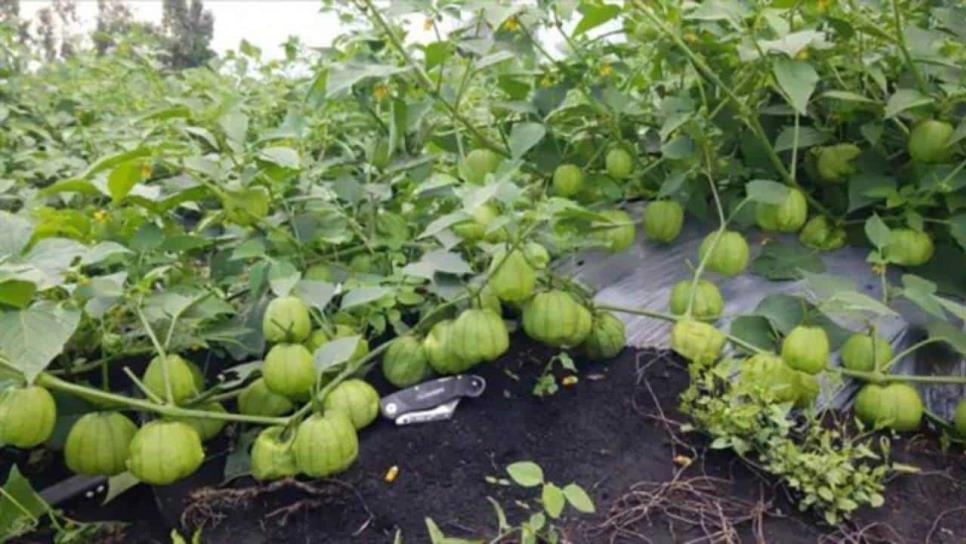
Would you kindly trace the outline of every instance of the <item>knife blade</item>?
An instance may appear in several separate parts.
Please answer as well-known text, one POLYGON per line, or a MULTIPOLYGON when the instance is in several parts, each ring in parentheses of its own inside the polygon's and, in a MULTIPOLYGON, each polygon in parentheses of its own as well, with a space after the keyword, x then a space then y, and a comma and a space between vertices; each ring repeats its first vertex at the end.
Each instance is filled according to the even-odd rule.
POLYGON ((457 375, 429 381, 396 392, 381 399, 380 406, 383 416, 389 419, 395 419, 402 414, 435 408, 450 401, 464 397, 477 397, 483 393, 486 383, 482 377, 471 375, 457 375))

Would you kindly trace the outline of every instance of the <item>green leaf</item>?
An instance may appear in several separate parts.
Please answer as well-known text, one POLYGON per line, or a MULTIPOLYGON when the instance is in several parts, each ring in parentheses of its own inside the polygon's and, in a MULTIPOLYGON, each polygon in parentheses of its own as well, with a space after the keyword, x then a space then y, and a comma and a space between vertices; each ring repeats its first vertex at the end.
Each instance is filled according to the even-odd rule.
POLYGON ((544 480, 544 476, 543 471, 539 465, 530 461, 522 461, 508 465, 506 469, 511 478, 519 485, 526 487, 534 487, 542 484, 544 480))
POLYGON ((22 371, 28 383, 32 383, 35 379, 63 349, 64 345, 74 332, 80 320, 80 312, 76 310, 69 310, 45 301, 25 309, 0 313, 0 355, 16 368, 22 371))
POLYGON ((107 186, 113 202, 117 203, 122 200, 129 194, 136 184, 140 183, 143 179, 143 168, 144 164, 140 161, 135 160, 122 163, 114 168, 108 176, 107 186))
POLYGON ((880 251, 888 245, 892 233, 888 227, 877 214, 873 213, 866 221, 864 227, 865 233, 872 244, 880 251))
POLYGON ((805 312, 809 305, 803 298, 784 294, 771 294, 761 300, 755 310, 755 314, 767 318, 775 328, 782 334, 786 334, 805 319, 805 312))
POLYGON ((754 180, 746 183, 746 189, 750 200, 761 203, 770 204, 782 204, 790 193, 790 189, 785 185, 777 182, 765 180, 754 180))
POLYGON ((595 508, 594 503, 584 489, 575 483, 571 483, 563 488, 563 492, 567 500, 574 508, 583 513, 595 513, 595 508))
POLYGON ((23 308, 27 306, 33 298, 37 288, 36 284, 30 281, 15 279, 11 279, 0 282, 0 304, 4 304, 18 308, 23 308))
POLYGON ((565 497, 563 492, 559 487, 552 483, 547 483, 543 485, 541 496, 541 500, 544 506, 544 509, 551 518, 556 519, 560 516, 566 503, 565 497))
POLYGON ((33 488, 30 483, 20 472, 17 466, 13 464, 0 494, 0 539, 5 540, 29 533, 38 525, 39 518, 49 511, 50 507, 46 503, 33 488))
POLYGON ((301 169, 301 163, 299 155, 297 151, 289 147, 270 147, 260 151, 259 158, 263 160, 285 168, 296 170, 301 169))
POLYGON ((912 274, 905 274, 902 276, 903 288, 902 295, 913 302, 926 312, 941 319, 946 319, 945 311, 935 295, 937 291, 937 286, 935 283, 912 274))
POLYGON ((930 338, 936 338, 948 344, 956 350, 960 355, 966 355, 966 332, 960 329, 946 321, 932 321, 926 326, 930 338))
POLYGON ((900 113, 909 109, 931 104, 934 99, 914 89, 898 89, 890 98, 885 108, 884 115, 884 119, 890 119, 900 113))
POLYGON ((392 65, 369 64, 352 61, 341 66, 337 66, 330 69, 326 85, 326 95, 330 98, 349 89, 358 82, 368 78, 383 78, 410 70, 409 68, 392 65))
MULTIPOLYGON (((797 146, 799 150, 825 143, 828 139, 826 134, 810 127, 799 127, 797 146)), ((790 150, 795 147, 795 137, 796 131, 794 127, 785 127, 779 134, 775 142, 774 151, 779 152, 790 150)))
POLYGON ((276 296, 281 297, 288 295, 300 280, 301 276, 301 272, 291 263, 287 261, 276 261, 272 263, 268 273, 268 279, 271 290, 276 296))
MULTIPOLYGON (((730 326, 730 333, 735 336, 744 341, 755 346, 768 351, 774 351, 777 347, 777 342, 768 318, 757 315, 743 315, 735 317, 730 326)), ((740 346, 734 346, 739 350, 747 351, 740 346)))
POLYGON ((102 505, 110 502, 125 492, 133 488, 141 483, 134 475, 126 471, 108 478, 108 487, 104 498, 101 503, 102 505))
POLYGON ((966 250, 966 213, 959 213, 949 219, 950 227, 950 233, 962 250, 966 250))
POLYGON ((777 241, 770 241, 764 247, 752 263, 750 269, 753 273, 774 281, 785 280, 793 280, 802 278, 803 271, 816 273, 825 272, 825 266, 821 258, 814 252, 798 244, 788 244, 777 241))
POLYGON ((150 147, 142 146, 131 150, 122 152, 102 158, 88 167, 88 169, 78 178, 87 179, 99 173, 113 168, 123 163, 129 162, 135 159, 139 159, 150 156, 154 150, 150 147))
POLYGON ((819 95, 820 98, 828 98, 852 102, 857 102, 871 104, 878 104, 878 102, 862 95, 848 91, 830 90, 819 95))
POLYGON ((0 257, 19 255, 29 242, 33 231, 33 226, 30 221, 20 216, 12 214, 6 211, 0 211, 0 230, 3 234, 0 238, 0 257))
POLYGON ((871 314, 874 316, 898 316, 896 312, 884 304, 873 298, 857 291, 843 291, 834 294, 830 297, 821 301, 820 308, 827 313, 847 315, 856 313, 863 314, 871 314))
POLYGON ((464 275, 473 273, 472 269, 459 253, 451 252, 442 249, 438 249, 426 253, 419 261, 411 263, 402 268, 402 272, 408 275, 425 278, 432 280, 436 272, 441 272, 458 275, 464 275))
POLYGON ((621 9, 619 5, 585 1, 580 3, 578 10, 583 16, 575 27, 572 36, 576 37, 607 22, 620 14, 621 9))
POLYGON ((293 292, 305 302, 323 312, 325 308, 333 298, 337 290, 337 285, 324 281, 300 279, 295 286, 293 292))
POLYGON ((322 372, 337 365, 344 363, 350 359, 355 352, 359 342, 362 338, 361 334, 352 336, 342 337, 331 340, 325 343, 314 352, 314 364, 317 371, 322 372))
POLYGON ((806 109, 809 99, 814 91, 819 77, 812 65, 807 62, 778 58, 773 61, 773 71, 778 84, 782 89, 793 108, 801 115, 807 114, 806 109))
POLYGON ((851 177, 848 184, 849 202, 849 212, 863 208, 885 198, 883 195, 889 193, 894 193, 897 185, 896 179, 892 177, 883 175, 861 173, 851 177))
POLYGON ((509 142, 512 157, 517 158, 521 157, 530 149, 542 140, 546 132, 545 126, 539 123, 527 122, 515 124, 511 130, 509 142))

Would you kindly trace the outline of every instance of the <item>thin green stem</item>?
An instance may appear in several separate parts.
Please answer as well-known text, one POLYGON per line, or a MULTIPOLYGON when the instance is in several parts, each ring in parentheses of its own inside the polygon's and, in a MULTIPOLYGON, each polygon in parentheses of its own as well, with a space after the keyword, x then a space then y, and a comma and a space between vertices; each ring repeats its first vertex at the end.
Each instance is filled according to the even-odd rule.
POLYGON ((139 303, 136 309, 137 314, 160 358, 161 367, 165 390, 165 399, 168 404, 173 404, 173 391, 170 378, 166 353, 164 348, 159 342, 153 330, 142 311, 139 303))
POLYGON ((943 384, 951 384, 966 385, 966 376, 934 376, 887 374, 854 370, 839 368, 838 370, 844 375, 860 379, 868 382, 877 384, 893 382, 907 382, 920 383, 943 384))
POLYGON ((937 337, 930 337, 914 344, 896 355, 882 365, 882 371, 887 372, 899 361, 915 351, 927 345, 945 341, 941 338, 937 337))
POLYGON ((925 80, 915 64, 906 43, 901 14, 901 11, 898 4, 898 0, 891 0, 892 8, 895 26, 896 26, 896 42, 915 80, 920 91, 924 94, 928 94, 928 88, 925 80))

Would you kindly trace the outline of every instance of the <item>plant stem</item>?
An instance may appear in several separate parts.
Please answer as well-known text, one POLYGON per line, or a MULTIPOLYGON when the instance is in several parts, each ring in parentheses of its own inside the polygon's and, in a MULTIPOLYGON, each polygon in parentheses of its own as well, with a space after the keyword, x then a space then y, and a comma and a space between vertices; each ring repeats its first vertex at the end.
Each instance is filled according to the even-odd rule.
POLYGON ((868 382, 877 384, 893 382, 902 382, 925 383, 966 385, 966 376, 934 376, 885 374, 839 368, 838 370, 844 375, 860 379, 868 382))
POLYGON ((898 0, 891 0, 892 8, 895 26, 896 26, 896 42, 915 80, 920 91, 924 94, 928 94, 928 88, 924 79, 914 62, 906 43, 898 0))

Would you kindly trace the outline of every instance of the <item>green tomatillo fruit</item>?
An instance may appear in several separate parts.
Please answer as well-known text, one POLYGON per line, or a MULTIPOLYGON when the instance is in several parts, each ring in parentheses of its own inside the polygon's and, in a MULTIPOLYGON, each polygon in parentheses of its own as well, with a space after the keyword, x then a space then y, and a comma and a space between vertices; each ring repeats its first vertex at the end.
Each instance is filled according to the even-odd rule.
POLYGON ((453 322, 448 334, 451 352, 455 357, 467 364, 475 364, 481 362, 495 360, 509 348, 509 335, 505 324, 500 316, 491 310, 471 308, 463 311, 453 322))
POLYGON ((931 237, 926 233, 907 228, 891 229, 888 243, 884 249, 884 255, 888 261, 903 266, 921 266, 930 260, 934 252, 934 245, 931 237))
POLYGON ((580 345, 590 333, 594 321, 589 310, 575 300, 571 294, 560 290, 551 290, 536 294, 524 307, 522 318, 523 329, 530 338, 554 347, 574 347, 580 345))
POLYGON ((308 308, 302 300, 295 296, 286 296, 273 299, 268 305, 263 316, 263 334, 268 343, 288 342, 303 342, 308 338, 311 332, 311 323, 308 308))
POLYGON ((573 164, 562 164, 555 169, 552 179, 552 183, 555 194, 569 198, 578 194, 583 187, 583 174, 579 167, 573 164))
POLYGON ((298 471, 313 478, 323 478, 346 470, 358 456, 358 436, 352 422, 341 411, 323 414, 314 414, 302 422, 297 430, 293 446, 295 462, 298 471))
POLYGON ((175 421, 156 420, 148 423, 136 432, 130 443, 129 456, 127 463, 128 470, 137 478, 143 482, 155 485, 168 485, 193 473, 200 467, 204 459, 204 451, 198 433, 187 424, 175 421))
POLYGON ((466 156, 461 166, 461 172, 464 178, 468 181, 475 184, 480 184, 484 182, 487 175, 495 173, 502 163, 503 159, 500 155, 488 149, 481 148, 470 151, 466 156))
POLYGON ((610 150, 605 157, 605 165, 607 173, 613 178, 620 180, 628 177, 632 174, 634 167, 634 162, 633 158, 629 152, 622 148, 618 147, 610 150))
POLYGON ((757 224, 763 230, 773 232, 796 232, 803 226, 806 220, 808 208, 806 198, 801 190, 793 188, 789 190, 783 202, 778 204, 757 203, 755 207, 757 224))
POLYGON ((916 161, 926 163, 939 163, 947 161, 951 157, 953 149, 949 144, 955 129, 951 124, 939 120, 929 119, 921 122, 914 127, 910 133, 908 141, 908 151, 911 158, 916 161))
POLYGON ((438 373, 444 375, 457 374, 465 371, 479 363, 479 361, 467 361, 462 359, 455 354, 450 339, 450 331, 453 324, 453 320, 444 320, 437 323, 431 328, 429 333, 423 341, 423 347, 431 367, 438 373))
POLYGON ((262 430, 254 441, 250 454, 252 475, 256 479, 262 481, 274 480, 296 475, 298 471, 296 464, 294 452, 294 444, 295 434, 286 435, 284 427, 274 426, 262 430))
POLYGON ((840 356, 844 367, 851 370, 870 372, 875 370, 891 360, 893 353, 890 343, 885 339, 877 335, 873 337, 865 333, 858 333, 850 336, 841 347, 840 356))
POLYGON ((397 337, 388 348, 383 358, 381 367, 383 375, 389 383, 398 388, 406 388, 424 381, 431 373, 427 356, 421 341, 410 335, 397 337))
POLYGON ((787 364, 793 368, 809 374, 815 374, 826 369, 829 355, 829 341, 826 333, 823 328, 816 326, 799 325, 793 328, 783 340, 781 348, 781 355, 787 364))
POLYGON ((671 349, 686 359, 700 365, 707 365, 715 361, 720 355, 726 340, 725 335, 715 327, 704 322, 683 319, 676 322, 672 328, 671 335, 671 349))
MULTIPOLYGON (((724 300, 717 286, 712 282, 702 279, 698 281, 691 310, 691 316, 702 321, 714 321, 720 317, 724 306, 724 300)), ((672 314, 682 315, 686 313, 692 290, 692 280, 683 280, 674 285, 670 293, 670 310, 672 314)))
POLYGON ((356 430, 360 430, 373 422, 379 413, 379 394, 371 385, 360 379, 350 379, 340 383, 330 391, 324 399, 323 404, 326 413, 335 412, 341 412, 351 421, 356 430))
POLYGON ((779 356, 770 354, 756 354, 743 362, 741 366, 740 381, 743 387, 766 400, 777 402, 796 402, 799 397, 799 378, 797 372, 792 368, 779 356))
POLYGON ((75 422, 68 433, 64 448, 65 463, 70 471, 76 474, 113 476, 125 471, 131 441, 139 428, 127 417, 118 412, 94 412, 83 415, 75 422))
POLYGON ((684 211, 680 204, 675 201, 667 200, 651 202, 644 211, 643 222, 644 235, 650 240, 663 243, 668 243, 676 239, 682 228, 684 216, 684 211))
POLYGON ((622 210, 606 210, 598 213, 603 217, 604 221, 594 223, 593 230, 595 238, 601 241, 605 248, 612 253, 619 253, 631 246, 635 238, 635 224, 629 215, 622 210))
POLYGON ((8 388, 0 394, 0 443, 24 449, 37 446, 47 441, 52 434, 57 417, 56 404, 52 395, 44 387, 34 386, 8 388))
POLYGON ((715 231, 706 236, 699 247, 699 258, 703 260, 710 252, 706 266, 710 270, 726 276, 734 276, 743 271, 747 265, 750 254, 750 249, 744 237, 738 232, 726 230, 720 233, 720 237, 712 252, 711 248, 719 233, 715 231))
POLYGON ((874 384, 867 384, 862 387, 856 397, 853 408, 856 416, 865 424, 879 428, 887 428, 899 431, 912 431, 919 428, 924 411, 924 407, 918 391, 913 387, 904 383, 895 382, 884 385, 874 384))
POLYGON ((814 148, 812 152, 816 155, 815 165, 817 174, 820 180, 829 183, 841 183, 856 171, 853 161, 861 154, 861 149, 856 145, 849 143, 841 143, 830 146, 814 148))
POLYGON ((846 233, 843 227, 835 225, 825 215, 818 215, 810 219, 801 230, 799 234, 799 241, 805 246, 809 248, 821 251, 830 251, 838 249, 844 246, 846 241, 846 233))
POLYGON ((243 389, 237 398, 238 409, 241 414, 248 415, 271 417, 278 417, 291 411, 295 407, 289 399, 270 390, 266 384, 264 378, 258 378, 243 389))
POLYGON ((528 242, 523 246, 523 250, 527 258, 528 263, 537 270, 543 270, 549 265, 551 258, 547 249, 539 243, 535 242, 528 242))
MULTIPOLYGON (((172 420, 182 422, 188 425, 196 431, 203 442, 213 439, 222 431, 227 422, 223 419, 219 419, 200 417, 184 417, 182 418, 171 418, 172 420)), ((223 405, 217 402, 208 402, 197 407, 198 409, 210 412, 225 413, 227 412, 223 405)))
POLYGON ((531 266, 523 251, 516 249, 508 254, 502 249, 495 253, 491 261, 489 286, 500 300, 506 302, 521 302, 527 299, 532 295, 537 279, 536 272, 531 266))
POLYGON ((580 346, 581 351, 592 361, 606 360, 615 357, 622 351, 626 344, 625 323, 611 312, 601 311, 595 311, 590 332, 580 346))
POLYGON ((501 228, 489 231, 490 224, 497 220, 500 215, 499 209, 495 206, 491 204, 483 204, 475 208, 471 213, 471 217, 464 221, 455 224, 450 228, 456 235, 468 242, 476 242, 483 240, 492 243, 497 243, 506 239, 507 233, 505 228, 501 228))
POLYGON ((157 356, 151 360, 142 377, 142 382, 149 391, 161 399, 167 399, 167 392, 165 384, 165 367, 171 387, 172 400, 177 404, 197 395, 200 391, 196 375, 190 364, 181 357, 174 354, 169 354, 164 358, 157 356))
POLYGON ((264 381, 269 390, 279 395, 295 400, 303 400, 307 399, 316 380, 316 374, 312 355, 302 344, 275 344, 265 357, 262 372, 264 381))

